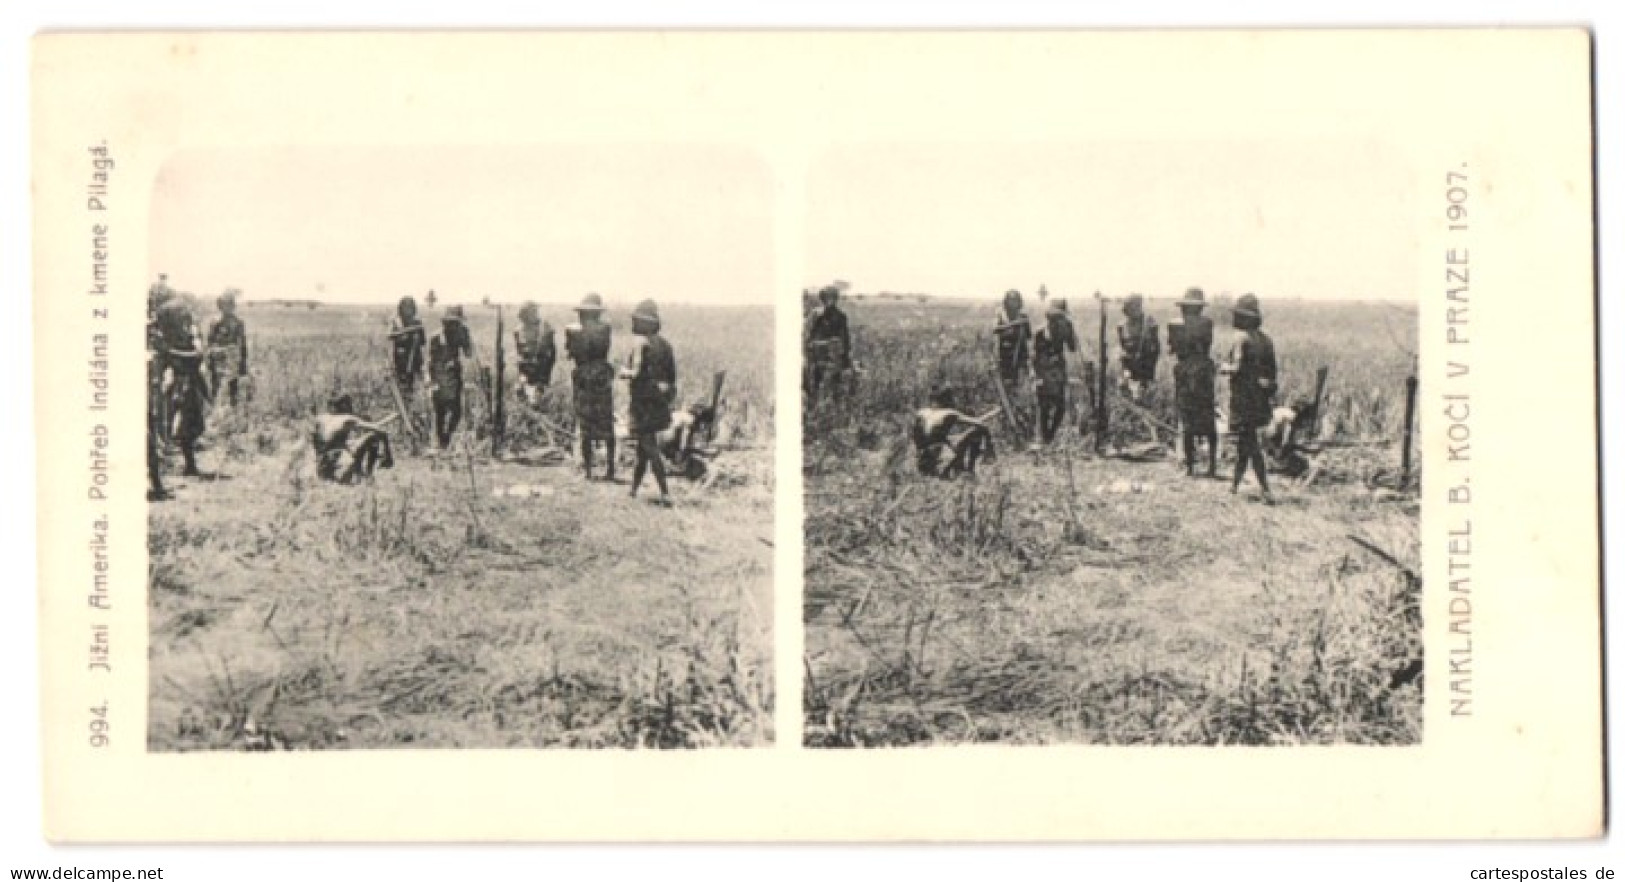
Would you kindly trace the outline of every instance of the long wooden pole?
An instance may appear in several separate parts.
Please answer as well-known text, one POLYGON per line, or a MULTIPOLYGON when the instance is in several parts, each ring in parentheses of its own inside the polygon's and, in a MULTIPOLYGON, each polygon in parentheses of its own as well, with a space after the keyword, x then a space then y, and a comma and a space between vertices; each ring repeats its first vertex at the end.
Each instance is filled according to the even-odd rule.
POLYGON ((1412 468, 1412 448, 1415 404, 1418 386, 1418 381, 1416 377, 1412 376, 1406 378, 1406 400, 1404 420, 1404 439, 1402 451, 1402 479, 1408 485, 1410 481, 1412 468))
POLYGON ((491 430, 492 438, 492 456, 498 456, 505 432, 505 411, 504 388, 505 355, 504 320, 502 307, 498 304, 494 364, 492 422, 491 430))
POLYGON ((1106 299, 1097 291, 1095 295, 1099 308, 1098 367, 1096 379, 1097 389, 1094 403, 1095 409, 1095 449, 1098 454, 1105 449, 1106 435, 1109 428, 1108 385, 1109 367, 1108 363, 1106 299))
POLYGON ((1025 442, 1025 431, 1009 397, 1004 387, 1002 373, 996 368, 993 375, 995 389, 999 397, 1006 421, 1014 435, 1025 442))
POLYGON ((1310 438, 1319 438, 1322 421, 1321 413, 1328 373, 1328 367, 1322 366, 1317 369, 1313 406, 1313 418, 1310 430, 1310 438))
POLYGON ((410 439, 415 454, 420 438, 417 425, 410 415, 395 372, 393 353, 393 344, 394 334, 388 334, 385 339, 391 343, 385 348, 385 362, 386 380, 397 412, 401 419, 403 428, 410 439))
MULTIPOLYGON (((993 377, 995 388, 1005 415, 1006 422, 1014 436, 1024 443, 1027 441, 1027 429, 1016 410, 1004 383, 1004 378, 1007 372, 1014 376, 1019 376, 1018 365, 1020 354, 1020 348, 1011 345, 1008 364, 1000 351, 1003 346, 996 344, 993 377)), ((1002 343, 1003 335, 1017 332, 1017 324, 1026 325, 1027 320, 1024 314, 1018 321, 1012 321, 1002 306, 998 313, 999 323, 994 329, 995 338, 1002 343)))
POLYGON ((711 420, 707 427, 706 437, 707 444, 714 442, 715 438, 716 425, 718 421, 718 410, 721 402, 723 386, 726 378, 726 370, 715 371, 713 378, 713 384, 711 400, 711 420))
POLYGON ((1082 382, 1087 398, 1088 405, 1087 410, 1079 410, 1077 422, 1080 435, 1090 433, 1095 411, 1096 391, 1095 364, 1090 361, 1080 358, 1080 369, 1082 382))

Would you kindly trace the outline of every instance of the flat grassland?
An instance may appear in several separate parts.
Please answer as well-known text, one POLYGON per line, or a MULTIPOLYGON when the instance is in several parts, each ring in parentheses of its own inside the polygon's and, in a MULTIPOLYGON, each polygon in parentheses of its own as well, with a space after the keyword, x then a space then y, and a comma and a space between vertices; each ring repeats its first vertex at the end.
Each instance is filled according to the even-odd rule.
MULTIPOLYGON (((250 334, 254 400, 214 411, 199 465, 218 480, 168 479, 176 499, 149 506, 150 746, 151 750, 427 747, 686 747, 762 745, 772 739, 772 309, 666 307, 664 328, 678 355, 682 401, 708 398, 713 370, 729 372, 711 482, 674 481, 675 510, 662 510, 627 498, 626 467, 617 485, 590 483, 538 433, 535 414, 509 399, 511 450, 496 458, 481 431, 441 456, 413 455, 395 424, 396 465, 362 486, 340 486, 316 480, 308 439, 309 418, 338 390, 353 395, 358 412, 376 420, 394 410, 385 380, 387 308, 251 305, 241 310, 250 334)), ((568 426, 569 362, 561 357, 540 412, 568 426)), ((467 306, 480 362, 492 365, 496 311, 467 306)), ((471 389, 468 426, 482 423, 485 404, 471 389)), ((562 332, 569 310, 543 307, 543 315, 562 332)), ((628 332, 623 312, 610 315, 620 342, 628 332)), ((509 334, 517 322, 511 304, 505 311, 509 334)), ((506 371, 511 385, 515 360, 510 344, 506 371)))
MULTIPOLYGON (((1316 367, 1330 369, 1320 437, 1352 443, 1316 456, 1321 471, 1304 487, 1274 477, 1278 506, 1262 505, 1251 477, 1233 497, 1226 481, 1186 477, 1177 451, 1142 462, 1097 453, 1076 427, 1087 402, 1080 383, 1070 390, 1074 413, 1054 446, 1031 451, 997 421, 998 459, 972 479, 949 482, 917 475, 905 442, 907 418, 934 385, 951 389, 961 409, 979 415, 999 407, 990 367, 992 305, 909 297, 849 302, 859 374, 855 393, 805 416, 805 744, 818 747, 861 747, 960 742, 1217 744, 1416 743, 1421 739, 1421 633, 1417 495, 1399 474, 1406 377, 1414 375, 1418 321, 1414 305, 1265 301, 1265 329, 1276 341, 1284 402, 1312 392, 1316 367)), ((1144 413, 1114 401, 1108 451, 1173 440, 1158 424, 1173 425, 1171 363, 1163 356, 1157 393, 1144 413)), ((1100 315, 1093 301, 1070 304, 1086 359, 1096 358, 1100 315)), ((1228 340, 1228 310, 1214 306, 1217 358, 1228 340)), ((1163 323, 1177 313, 1168 302, 1149 301, 1147 309, 1163 323)), ((1234 442, 1225 440, 1220 478, 1230 473, 1234 442)))

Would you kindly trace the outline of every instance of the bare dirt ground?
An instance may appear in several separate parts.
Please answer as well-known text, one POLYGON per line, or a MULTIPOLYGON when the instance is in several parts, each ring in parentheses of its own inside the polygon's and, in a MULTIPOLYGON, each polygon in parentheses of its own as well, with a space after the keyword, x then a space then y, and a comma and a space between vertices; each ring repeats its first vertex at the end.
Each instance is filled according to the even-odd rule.
POLYGON ((150 746, 151 750, 424 747, 688 747, 765 744, 772 739, 772 480, 770 447, 729 453, 724 477, 709 488, 677 479, 670 511, 627 498, 628 484, 587 483, 572 465, 535 466, 456 454, 438 458, 402 456, 368 486, 348 487, 318 482, 299 426, 225 436, 200 457, 204 470, 220 469, 220 480, 169 479, 177 498, 150 507, 150 746))

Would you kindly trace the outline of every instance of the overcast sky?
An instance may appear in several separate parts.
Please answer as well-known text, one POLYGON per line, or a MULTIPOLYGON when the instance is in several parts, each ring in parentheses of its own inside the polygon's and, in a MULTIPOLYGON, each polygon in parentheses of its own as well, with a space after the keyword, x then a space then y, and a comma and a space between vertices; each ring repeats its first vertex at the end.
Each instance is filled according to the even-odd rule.
MULTIPOLYGON (((325 148, 190 151, 177 154, 161 171, 153 194, 152 272, 167 272, 178 289, 207 296, 233 285, 249 299, 288 298, 383 304, 434 288, 446 302, 537 300, 565 304, 592 290, 618 302, 650 296, 674 302, 729 304, 774 302, 772 181, 763 159, 744 149, 706 145, 549 145, 533 147, 325 148)), ((1009 287, 1082 298, 1092 292, 1173 297, 1192 284, 1219 293, 1285 297, 1414 300, 1420 183, 1400 156, 1380 145, 1351 142, 1207 142, 1197 140, 1151 143, 842 145, 818 151, 806 179, 807 286, 844 278, 859 292, 889 291, 993 298, 1009 287)))
POLYGON ((771 303, 773 294, 771 177, 759 157, 742 149, 677 145, 553 145, 530 148, 331 148, 191 151, 175 155, 161 171, 153 193, 151 272, 166 272, 177 289, 203 295, 238 286, 246 299, 292 298, 381 304, 434 289, 447 302, 476 300, 574 302, 590 290, 616 302, 650 297, 675 302, 722 304, 771 303))
POLYGON ((808 287, 843 278, 859 292, 927 293, 994 298, 1012 286, 1030 295, 1043 283, 1054 294, 1081 298, 1098 289, 1112 297, 1136 291, 1154 297, 1176 296, 1192 285, 1217 293, 1286 297, 1415 300, 1419 186, 1406 162, 1380 145, 1353 143, 1209 143, 1195 139, 1176 143, 867 145, 837 147, 815 158, 809 180, 808 287))

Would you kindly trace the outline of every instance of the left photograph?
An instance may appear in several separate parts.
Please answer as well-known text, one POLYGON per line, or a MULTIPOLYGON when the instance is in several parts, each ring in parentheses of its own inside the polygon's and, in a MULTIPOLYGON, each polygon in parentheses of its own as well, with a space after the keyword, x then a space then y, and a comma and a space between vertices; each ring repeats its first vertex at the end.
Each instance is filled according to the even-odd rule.
POLYGON ((690 748, 766 746, 773 741, 774 356, 772 182, 762 158, 739 148, 690 144, 562 144, 521 147, 311 147, 193 150, 171 156, 153 183, 147 302, 149 751, 425 748, 690 748))

